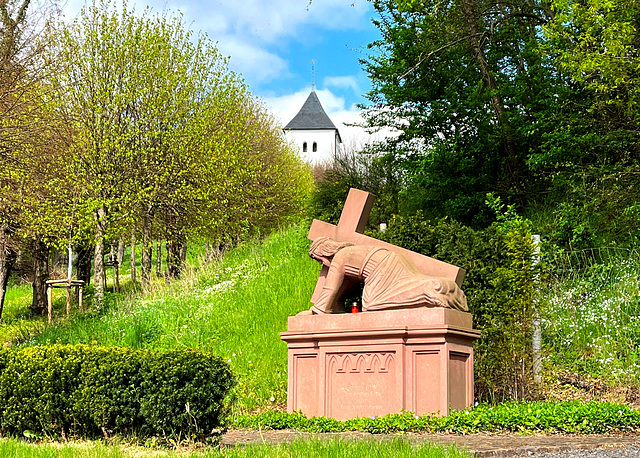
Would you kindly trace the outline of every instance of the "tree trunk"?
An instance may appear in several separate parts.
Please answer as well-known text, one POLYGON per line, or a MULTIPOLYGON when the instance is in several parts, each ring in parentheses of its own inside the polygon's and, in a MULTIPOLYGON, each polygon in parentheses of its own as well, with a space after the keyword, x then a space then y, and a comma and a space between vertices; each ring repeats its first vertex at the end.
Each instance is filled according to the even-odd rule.
POLYGON ((156 245, 156 276, 161 278, 162 274, 162 242, 158 241, 156 245))
POLYGON ((135 254, 136 248, 136 241, 135 230, 132 230, 130 252, 131 250, 130 261, 130 271, 132 285, 136 283, 136 258, 135 254))
POLYGON ((227 242, 224 243, 220 242, 216 242, 210 243, 207 239, 206 246, 206 250, 205 254, 206 258, 206 264, 212 263, 214 259, 216 260, 220 260, 225 252, 229 247, 227 242))
POLYGON ((123 237, 120 237, 119 242, 118 240, 117 257, 117 261, 119 266, 122 266, 123 261, 124 257, 125 246, 123 237))
POLYGON ((92 251, 90 247, 85 246, 81 246, 77 248, 76 273, 77 279, 85 282, 85 286, 89 286, 91 279, 91 260, 92 258, 91 253, 92 251))
POLYGON ((49 278, 49 256, 50 250, 47 245, 40 241, 34 241, 32 245, 32 253, 34 269, 34 276, 32 286, 32 302, 30 306, 30 310, 32 314, 37 315, 43 314, 47 308, 46 282, 49 278))
POLYGON ((507 166, 511 186, 518 194, 522 194, 522 189, 520 181, 520 168, 517 158, 516 141, 510 123, 509 117, 502 98, 499 94, 496 81, 490 68, 480 40, 480 35, 478 24, 478 19, 474 7, 473 0, 462 0, 461 4, 467 25, 467 29, 474 59, 479 66, 483 82, 490 92, 492 105, 497 121, 502 131, 502 138, 507 156, 507 166))
POLYGON ((180 235, 166 242, 167 258, 167 278, 174 279, 178 278, 183 268, 183 253, 186 253, 186 242, 180 235))
POLYGON ((207 238, 205 246, 205 264, 210 264, 213 260, 213 253, 211 245, 209 240, 207 238))
POLYGON ((0 227, 0 324, 2 321, 2 313, 4 304, 4 300, 7 288, 8 281, 17 257, 17 253, 10 244, 9 237, 9 231, 7 227, 0 227))
POLYGON ((104 249, 105 223, 106 211, 104 207, 101 207, 96 210, 96 232, 95 239, 94 262, 94 304, 99 307, 104 301, 104 277, 105 273, 104 262, 104 249))
POLYGON ((150 228, 146 220, 143 226, 142 237, 142 253, 141 272, 142 282, 144 286, 149 286, 150 282, 151 273, 152 265, 152 257, 153 243, 150 239, 150 228))
POLYGON ((181 238, 180 244, 181 242, 179 253, 179 258, 181 262, 181 269, 186 264, 187 250, 187 242, 185 238, 181 238))
POLYGON ((118 260, 117 259, 117 248, 118 250, 117 242, 115 241, 111 241, 110 245, 109 260, 110 262, 118 260))

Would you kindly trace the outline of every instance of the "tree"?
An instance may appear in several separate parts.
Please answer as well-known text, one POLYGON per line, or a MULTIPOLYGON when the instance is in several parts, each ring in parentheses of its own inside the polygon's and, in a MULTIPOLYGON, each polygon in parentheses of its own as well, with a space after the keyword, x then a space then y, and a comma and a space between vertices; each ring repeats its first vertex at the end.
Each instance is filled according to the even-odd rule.
POLYGON ((639 134, 640 42, 637 26, 640 20, 640 3, 634 0, 629 2, 592 0, 582 1, 559 0, 551 2, 554 14, 543 30, 543 51, 554 60, 564 85, 555 93, 558 99, 557 110, 545 118, 540 117, 532 130, 539 132, 544 146, 530 156, 529 163, 535 172, 548 178, 551 194, 561 203, 557 207, 555 220, 560 222, 553 230, 559 235, 561 243, 576 247, 592 246, 598 239, 622 241, 637 238, 639 219, 637 202, 640 197, 638 175, 640 161, 639 134))
POLYGON ((188 237, 195 235, 212 240, 218 245, 267 232, 287 221, 290 216, 302 214, 312 187, 310 170, 286 143, 279 125, 267 112, 244 88, 221 92, 222 85, 218 85, 211 95, 200 102, 204 110, 191 124, 191 141, 181 156, 188 159, 192 167, 183 170, 182 177, 187 186, 171 194, 172 198, 166 200, 158 226, 164 231, 158 235, 167 240, 167 261, 169 276, 173 277, 180 272, 180 257, 178 253, 188 237))
POLYGON ((359 188, 377 196, 369 219, 369 224, 374 227, 380 223, 390 221, 392 217, 400 212, 403 206, 398 195, 403 185, 401 177, 388 157, 378 155, 370 149, 375 149, 375 145, 369 144, 359 146, 355 144, 344 146, 328 162, 314 167, 315 189, 310 207, 311 216, 323 220, 337 223, 339 219, 350 188, 359 188))
MULTIPOLYGON (((102 287, 104 240, 118 238, 132 229, 142 235, 142 281, 148 283, 151 270, 151 249, 153 240, 165 239, 171 255, 170 272, 177 275, 180 266, 175 254, 186 247, 186 237, 196 233, 235 233, 271 212, 276 220, 296 206, 291 203, 280 208, 270 204, 274 195, 262 192, 277 188, 252 185, 269 183, 269 176, 292 172, 291 185, 283 187, 280 196, 291 187, 303 187, 305 171, 287 150, 283 141, 269 144, 267 152, 260 143, 252 143, 260 134, 273 135, 273 129, 265 120, 242 80, 228 69, 227 63, 209 39, 193 36, 180 17, 146 11, 139 16, 124 3, 120 7, 108 0, 97 0, 84 8, 74 23, 60 28, 56 54, 66 67, 55 79, 56 94, 50 99, 58 111, 64 113, 72 127, 73 138, 68 151, 68 174, 79 191, 78 211, 93 218, 95 285, 95 299, 99 302, 103 295, 102 287), (261 167, 273 156, 279 170, 261 167), (247 217, 246 212, 253 198, 258 200, 247 217), (283 167, 287 160, 296 166, 283 167)), ((296 198, 300 193, 294 192, 284 199, 296 198)))
POLYGON ((486 226, 493 218, 483 203, 487 192, 495 192, 524 212, 535 212, 538 207, 548 209, 541 219, 551 233, 559 234, 559 244, 596 243, 595 238, 624 240, 637 237, 640 226, 638 167, 640 163, 638 144, 638 59, 640 4, 636 1, 629 2, 594 0, 517 0, 512 2, 459 0, 444 3, 427 0, 378 0, 373 2, 381 17, 376 22, 384 37, 370 46, 378 51, 362 63, 374 82, 366 115, 369 127, 395 127, 401 134, 380 147, 406 178, 405 199, 409 211, 422 209, 428 218, 449 216, 474 226, 486 226))
POLYGON ((363 63, 374 85, 368 96, 372 104, 365 110, 369 127, 391 127, 400 131, 400 136, 387 142, 382 149, 389 152, 401 169, 407 173, 415 207, 424 209, 433 217, 449 215, 475 225, 487 224, 489 219, 484 208, 484 197, 488 191, 496 191, 520 203, 536 192, 537 183, 528 172, 526 162, 531 152, 540 146, 540 141, 528 135, 528 127, 541 112, 552 110, 555 105, 552 88, 559 83, 555 78, 553 66, 538 53, 540 28, 548 19, 548 12, 544 4, 535 0, 519 0, 511 2, 457 0, 453 2, 375 0, 374 6, 381 16, 375 22, 384 37, 370 46, 378 50, 363 63))
POLYGON ((0 19, 2 26, 0 33, 0 319, 8 280, 19 249, 33 254, 35 275, 33 286, 34 294, 31 309, 35 311, 43 310, 44 302, 45 281, 48 277, 47 265, 49 246, 56 241, 63 216, 59 211, 60 196, 53 193, 49 185, 50 181, 57 173, 56 156, 62 140, 60 134, 63 130, 53 114, 43 109, 42 99, 47 87, 47 78, 54 69, 55 62, 42 60, 43 52, 48 45, 47 37, 48 23, 44 18, 56 10, 56 3, 42 4, 35 14, 29 12, 30 0, 17 1, 7 1, 0 3, 0 19))
POLYGON ((135 192, 133 185, 137 151, 134 147, 134 137, 137 127, 129 118, 129 109, 134 104, 138 74, 127 65, 137 61, 136 33, 140 32, 140 21, 125 7, 120 14, 107 3, 85 6, 77 19, 67 27, 63 26, 58 35, 58 45, 53 53, 63 64, 63 70, 55 75, 53 82, 56 91, 49 100, 58 112, 63 113, 72 129, 73 135, 66 157, 67 175, 79 191, 77 210, 93 218, 94 244, 94 284, 96 301, 100 302, 103 296, 104 254, 104 240, 108 235, 112 235, 131 213, 135 192))

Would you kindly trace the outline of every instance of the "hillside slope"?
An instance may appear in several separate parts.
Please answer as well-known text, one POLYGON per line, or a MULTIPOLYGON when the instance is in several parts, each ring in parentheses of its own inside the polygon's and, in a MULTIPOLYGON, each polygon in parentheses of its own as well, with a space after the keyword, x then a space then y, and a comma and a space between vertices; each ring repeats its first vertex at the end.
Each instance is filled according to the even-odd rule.
POLYGON ((287 329, 287 317, 307 308, 319 270, 318 264, 308 257, 307 227, 295 226, 272 235, 262 242, 252 242, 232 250, 220 261, 186 273, 183 279, 152 292, 118 300, 105 311, 81 315, 47 328, 42 334, 25 344, 30 345, 53 343, 81 343, 158 349, 181 348, 196 348, 220 355, 229 361, 238 381, 236 410, 242 412, 250 411, 263 406, 284 404, 286 400, 286 374, 287 358, 286 345, 279 337, 279 333, 287 329))

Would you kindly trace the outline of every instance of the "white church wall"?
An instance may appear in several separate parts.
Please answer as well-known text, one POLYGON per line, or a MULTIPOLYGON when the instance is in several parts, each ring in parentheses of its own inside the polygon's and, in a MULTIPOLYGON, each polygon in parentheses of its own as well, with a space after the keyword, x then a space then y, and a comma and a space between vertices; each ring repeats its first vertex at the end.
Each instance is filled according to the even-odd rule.
POLYGON ((336 132, 333 130, 285 130, 287 139, 294 145, 299 152, 302 158, 311 163, 319 163, 331 159, 335 153, 336 145, 336 132), (304 151, 304 145, 306 141, 306 151, 304 151), (316 151, 314 151, 314 142, 316 145, 316 151))

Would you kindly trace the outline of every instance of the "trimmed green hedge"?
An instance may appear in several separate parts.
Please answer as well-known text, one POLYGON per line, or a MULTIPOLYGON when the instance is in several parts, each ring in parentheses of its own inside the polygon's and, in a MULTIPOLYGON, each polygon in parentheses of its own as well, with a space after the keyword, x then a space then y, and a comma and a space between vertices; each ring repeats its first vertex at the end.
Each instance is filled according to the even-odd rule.
POLYGON ((103 437, 118 434, 131 434, 145 437, 158 436, 169 438, 195 438, 206 439, 222 432, 228 412, 227 395, 234 382, 228 364, 216 356, 192 350, 155 351, 82 345, 46 346, 0 350, 0 427, 3 434, 20 435, 27 433, 55 436, 103 437))
POLYGON ((427 415, 418 416, 408 412, 377 417, 369 417, 340 421, 331 418, 321 417, 309 418, 299 412, 291 413, 268 411, 256 415, 238 416, 234 421, 234 427, 241 427, 259 429, 289 429, 311 432, 324 432, 363 431, 376 434, 381 433, 412 432, 445 432, 462 434, 487 432, 496 433, 504 432, 601 434, 615 432, 637 432, 640 428, 640 412, 625 405, 605 402, 509 402, 493 406, 481 404, 471 409, 451 412, 449 416, 441 417, 427 415))

